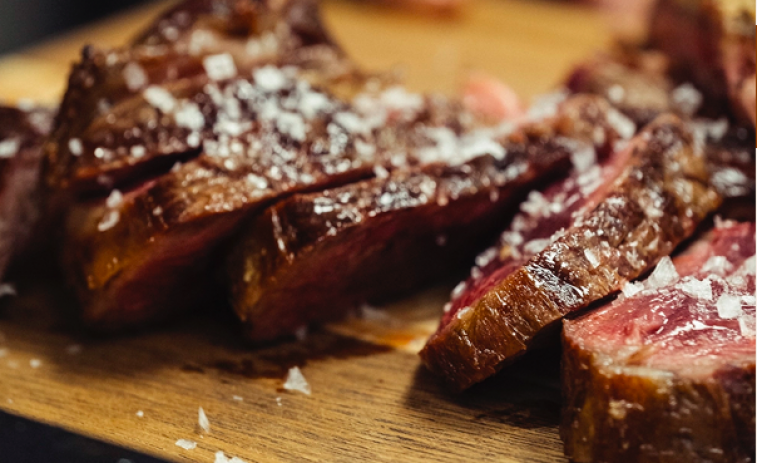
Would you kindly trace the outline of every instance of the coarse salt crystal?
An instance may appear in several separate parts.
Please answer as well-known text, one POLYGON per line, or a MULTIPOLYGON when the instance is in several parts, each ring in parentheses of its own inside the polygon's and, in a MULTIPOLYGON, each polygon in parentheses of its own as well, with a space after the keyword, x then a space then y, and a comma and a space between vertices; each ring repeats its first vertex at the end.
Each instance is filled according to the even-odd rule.
POLYGON ((142 410, 138 410, 136 413, 136 416, 140 418, 143 418, 144 416, 144 412, 142 410))
POLYGON ((158 86, 149 86, 142 92, 145 99, 149 104, 165 113, 169 113, 176 107, 176 101, 170 92, 158 86))
POLYGON ((670 257, 664 256, 659 262, 650 276, 645 282, 645 289, 655 289, 664 287, 672 284, 679 280, 679 275, 670 257))
POLYGON ((584 254, 587 259, 592 267, 596 268, 600 265, 600 261, 595 254, 591 250, 587 248, 588 249, 584 249, 584 254))
POLYGON ((742 314, 738 319, 740 331, 742 336, 749 338, 755 338, 755 326, 757 322, 754 315, 746 314, 742 314))
POLYGON ((206 414, 203 408, 199 406, 198 413, 198 423, 202 431, 207 432, 205 433, 210 432, 210 424, 206 414))
POLYGON ((125 83, 128 89, 133 92, 140 90, 148 84, 148 77, 143 68, 138 64, 134 62, 130 62, 124 66, 123 72, 122 72, 125 83))
POLYGON ((702 94, 690 83, 685 83, 675 88, 671 93, 671 98, 674 105, 680 112, 687 116, 692 116, 697 112, 701 105, 703 100, 702 94))
POLYGON ((18 294, 14 285, 10 283, 3 283, 1 284, 0 285, 0 298, 1 298, 5 296, 15 296, 18 294))
POLYGON ((224 53, 220 54, 206 56, 203 60, 203 66, 208 76, 211 80, 223 80, 232 78, 237 75, 237 71, 233 57, 228 53, 224 53))
POLYGON ((707 301, 712 300, 713 297, 711 284, 709 280, 699 280, 695 278, 687 278, 681 282, 679 286, 682 291, 686 294, 697 299, 699 299, 707 301))
POLYGON ((458 299, 464 292, 467 286, 467 284, 464 280, 457 285, 455 287, 452 291, 451 295, 451 299, 458 299))
POLYGON ((625 96, 625 89, 621 85, 615 84, 608 88, 607 93, 608 99, 612 102, 616 104, 622 102, 625 96))
POLYGON ((100 222, 97 224, 98 231, 102 232, 110 229, 114 227, 118 223, 120 218, 120 214, 118 210, 108 210, 104 215, 100 222))
POLYGON ((80 156, 83 152, 83 146, 81 140, 77 138, 71 138, 68 142, 68 148, 71 153, 75 156, 80 156))
POLYGON ((176 110, 174 116, 177 126, 187 128, 194 131, 197 131, 203 128, 205 124, 205 118, 198 105, 192 102, 182 102, 176 110))
POLYGON ((643 291, 644 287, 642 283, 634 283, 628 282, 622 287, 622 292, 625 297, 630 297, 642 291, 643 291))
POLYGON ((594 147, 588 144, 583 144, 575 148, 571 153, 571 161, 576 171, 583 172, 587 170, 595 164, 597 159, 594 147))
POLYGON ((545 238, 541 239, 534 239, 527 242, 523 247, 524 252, 534 255, 539 253, 545 249, 553 241, 549 238, 545 238))
POLYGON ((0 142, 0 158, 10 158, 15 156, 18 151, 20 144, 18 139, 12 138, 14 139, 8 139, 0 142))
POLYGON ((636 132, 636 124, 630 119, 615 109, 610 109, 607 114, 607 123, 624 139, 630 139, 636 132))
POLYGON ((283 385, 284 389, 291 391, 298 391, 302 393, 307 395, 311 395, 311 387, 302 374, 299 368, 295 366, 289 369, 287 377, 285 382, 283 385))
POLYGON ((728 260, 725 256, 711 256, 705 263, 702 268, 702 272, 706 273, 710 273, 722 276, 730 272, 733 268, 733 266, 728 260))
POLYGON ((175 443, 175 445, 180 447, 186 450, 192 450, 196 448, 197 447, 197 443, 193 441, 186 439, 178 439, 175 443))
POLYGON ((297 141, 304 142, 307 135, 308 128, 302 116, 298 114, 289 112, 281 112, 276 120, 277 129, 283 134, 288 136, 297 141))
POLYGON ((264 91, 269 92, 276 92, 284 88, 287 82, 286 76, 281 71, 281 70, 273 66, 266 66, 256 69, 253 73, 253 75, 256 85, 264 91))
POLYGON ((717 299, 716 305, 719 317, 725 319, 737 319, 742 313, 741 297, 735 295, 723 294, 717 299))
POLYGON ((146 149, 144 146, 140 145, 135 145, 130 148, 130 153, 133 157, 138 159, 144 157, 146 153, 146 149))
POLYGON ((112 209, 120 207, 123 203, 123 197, 122 193, 118 190, 114 188, 106 200, 106 206, 112 209))

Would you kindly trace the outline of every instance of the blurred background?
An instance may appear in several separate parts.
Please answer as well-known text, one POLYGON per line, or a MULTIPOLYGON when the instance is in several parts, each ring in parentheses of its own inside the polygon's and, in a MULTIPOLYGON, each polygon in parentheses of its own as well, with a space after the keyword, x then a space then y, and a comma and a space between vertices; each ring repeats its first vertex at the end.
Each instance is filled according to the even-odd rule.
POLYGON ((109 15, 126 8, 147 2, 147 0, 0 0, 0 53, 7 53, 62 32, 109 15))

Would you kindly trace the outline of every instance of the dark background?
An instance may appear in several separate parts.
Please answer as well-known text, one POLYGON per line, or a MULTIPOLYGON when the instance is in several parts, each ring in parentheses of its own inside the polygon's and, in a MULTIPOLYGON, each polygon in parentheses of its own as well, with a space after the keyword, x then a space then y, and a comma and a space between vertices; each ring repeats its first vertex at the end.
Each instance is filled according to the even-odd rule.
POLYGON ((13 51, 43 39, 135 5, 147 3, 149 0, 0 0, 0 54, 13 51))

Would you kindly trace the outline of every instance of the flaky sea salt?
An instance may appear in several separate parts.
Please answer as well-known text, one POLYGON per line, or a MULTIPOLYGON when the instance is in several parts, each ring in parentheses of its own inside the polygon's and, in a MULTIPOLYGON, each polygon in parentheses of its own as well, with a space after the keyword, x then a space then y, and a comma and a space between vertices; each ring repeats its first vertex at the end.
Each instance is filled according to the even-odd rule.
POLYGON ((203 408, 199 406, 198 413, 198 423, 202 431, 207 432, 205 433, 210 432, 210 424, 206 414, 203 408))
POLYGON ((295 366, 289 369, 287 377, 285 382, 283 385, 284 389, 291 391, 297 391, 307 395, 311 395, 311 387, 302 374, 299 368, 295 366))
POLYGON ((709 280, 699 280, 695 278, 685 278, 679 285, 680 289, 686 294, 696 299, 707 301, 712 300, 713 296, 711 284, 709 280))
POLYGON ((18 139, 14 138, 0 141, 0 158, 10 158, 15 156, 20 146, 20 143, 18 139))
POLYGON ((10 283, 1 283, 0 286, 0 298, 4 297, 5 296, 15 296, 18 294, 14 285, 10 283))
POLYGON ((719 317, 725 319, 734 319, 739 317, 742 313, 742 305, 740 296, 724 294, 717 299, 716 305, 719 317))
POLYGON ((174 118, 176 122, 177 126, 189 129, 195 131, 197 131, 203 128, 205 124, 205 118, 198 105, 191 102, 182 102, 174 113, 174 118))
POLYGON ((148 86, 143 92, 143 96, 150 105, 166 113, 172 112, 176 105, 176 101, 170 92, 158 86, 148 86))
POLYGON ((275 92, 281 90, 286 84, 287 80, 285 75, 278 68, 269 65, 256 69, 253 73, 253 75, 256 85, 264 91, 269 92, 275 92))
POLYGON ((175 445, 182 448, 186 450, 192 450, 196 448, 197 447, 197 443, 193 441, 186 439, 178 439, 175 443, 175 445))
POLYGON ((645 282, 645 289, 655 289, 664 287, 672 284, 679 280, 679 275, 670 257, 664 256, 659 262, 650 276, 645 282))
POLYGON ((220 54, 206 56, 203 60, 203 66, 208 76, 212 80, 223 80, 232 78, 237 75, 237 71, 233 57, 228 53, 224 53, 220 54))
POLYGON ((671 94, 671 98, 674 105, 680 112, 687 116, 693 116, 699 109, 703 100, 702 94, 690 83, 684 83, 673 90, 671 94))
POLYGON ((130 62, 124 66, 123 72, 122 72, 125 84, 130 91, 135 92, 145 87, 148 83, 148 77, 143 68, 138 63, 130 62))
POLYGON ((109 208, 116 208, 120 207, 123 203, 123 195, 118 189, 113 189, 110 194, 106 200, 106 206, 109 208))
POLYGON ((78 138, 71 138, 68 142, 68 148, 71 153, 75 156, 80 156, 83 152, 83 146, 81 140, 78 138))
POLYGON ((754 315, 746 314, 742 314, 738 319, 740 331, 742 336, 749 338, 755 338, 755 326, 757 322, 754 315))
POLYGON ((237 457, 227 457, 224 453, 223 451, 218 451, 215 455, 214 463, 246 463, 245 461, 237 457))
POLYGON ((98 231, 103 232, 108 230, 114 227, 118 223, 120 219, 120 215, 119 211, 115 210, 108 210, 104 215, 100 222, 97 224, 98 231))
POLYGON ((707 273, 723 276, 730 272, 733 268, 733 266, 728 260, 725 256, 711 256, 705 263, 702 268, 702 272, 707 273))

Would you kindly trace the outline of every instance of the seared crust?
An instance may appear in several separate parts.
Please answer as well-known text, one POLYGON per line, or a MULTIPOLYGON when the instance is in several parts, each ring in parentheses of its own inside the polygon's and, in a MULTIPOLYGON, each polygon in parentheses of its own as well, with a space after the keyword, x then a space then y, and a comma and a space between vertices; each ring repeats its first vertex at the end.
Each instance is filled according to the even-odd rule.
POLYGON ((611 108, 602 98, 587 96, 577 96, 563 103, 553 118, 527 124, 499 141, 507 154, 503 160, 484 156, 460 166, 430 165, 415 169, 397 171, 386 176, 316 193, 294 196, 268 209, 242 231, 240 243, 231 250, 226 268, 234 308, 247 327, 247 333, 253 340, 262 341, 292 333, 299 327, 337 317, 365 300, 386 298, 435 279, 462 265, 503 225, 516 198, 528 187, 564 175, 576 151, 596 149, 603 156, 620 136, 611 124, 611 108))
POLYGON ((431 337, 421 353, 424 363, 434 372, 444 377, 453 389, 461 390, 491 375, 526 351, 540 334, 548 330, 565 316, 615 292, 626 282, 636 278, 693 232, 698 223, 718 206, 720 199, 710 187, 702 153, 694 149, 691 136, 681 121, 674 116, 661 116, 630 142, 630 159, 620 176, 604 188, 602 199, 593 209, 580 215, 563 235, 464 309, 459 311, 431 337))
POLYGON ((755 441, 754 246, 754 224, 727 224, 690 247, 684 255, 674 260, 676 271, 660 288, 647 281, 645 288, 598 310, 564 323, 562 376, 563 408, 561 432, 567 456, 577 462, 754 462, 755 441), (741 315, 728 315, 720 305, 730 297, 736 297, 741 315), (702 294, 689 288, 697 281, 709 290, 702 294), (707 265, 714 258, 718 266, 707 265))

